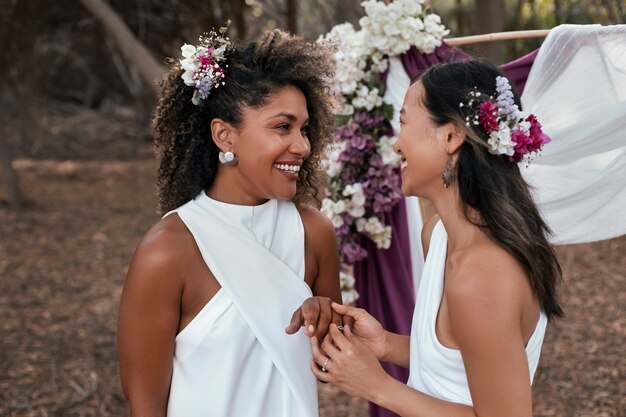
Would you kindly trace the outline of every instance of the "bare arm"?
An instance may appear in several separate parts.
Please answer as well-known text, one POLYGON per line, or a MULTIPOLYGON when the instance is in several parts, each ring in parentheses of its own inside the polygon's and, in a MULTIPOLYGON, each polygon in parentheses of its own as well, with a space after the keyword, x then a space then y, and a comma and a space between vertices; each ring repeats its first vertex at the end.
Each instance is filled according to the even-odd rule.
POLYGON ((295 311, 289 324, 285 330, 289 334, 296 333, 301 326, 305 326, 305 333, 309 336, 315 335, 320 338, 324 337, 328 331, 328 327, 331 322, 341 326, 343 322, 341 315, 334 312, 331 306, 332 302, 342 303, 339 279, 339 268, 340 262, 337 248, 335 230, 329 220, 318 210, 308 207, 301 207, 300 212, 305 230, 305 262, 307 266, 305 279, 312 289, 313 296, 305 301, 300 308, 295 311))
MULTIPOLYGON (((302 212, 302 217, 305 228, 305 239, 306 251, 313 255, 315 261, 316 269, 311 287, 314 296, 327 297, 333 301, 338 303, 342 302, 339 276, 340 260, 337 245, 335 230, 332 224, 322 213, 315 209, 309 208, 305 208, 302 212)), ((312 259, 307 256, 307 260, 312 259)))
POLYGON ((531 385, 521 325, 520 283, 524 283, 525 277, 514 261, 497 262, 493 257, 487 260, 483 258, 476 259, 458 269, 464 273, 457 279, 451 278, 447 290, 451 331, 463 357, 473 403, 473 408, 428 396, 394 380, 380 366, 373 352, 349 332, 344 335, 331 325, 329 336, 320 347, 313 338, 312 343, 314 362, 310 368, 320 380, 334 383, 347 392, 374 402, 404 417, 435 417, 439 416, 462 417, 497 417, 501 416, 518 417, 532 417, 531 385), (326 358, 330 358, 325 367, 328 372, 321 372, 319 366, 326 362, 326 358))
POLYGON ((171 380, 174 345, 180 317, 180 301, 183 289, 182 280, 177 279, 177 259, 172 251, 174 239, 165 232, 156 232, 152 230, 140 244, 132 260, 122 293, 118 325, 118 345, 120 374, 123 390, 130 403, 130 417, 164 417, 166 413, 169 389, 171 380))

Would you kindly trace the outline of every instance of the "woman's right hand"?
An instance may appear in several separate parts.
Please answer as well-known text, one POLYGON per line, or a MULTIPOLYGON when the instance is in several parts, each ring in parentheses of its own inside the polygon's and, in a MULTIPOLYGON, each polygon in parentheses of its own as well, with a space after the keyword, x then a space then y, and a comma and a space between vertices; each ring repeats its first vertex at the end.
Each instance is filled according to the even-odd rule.
POLYGON ((353 319, 354 323, 350 326, 351 336, 355 337, 369 348, 375 355, 377 359, 381 360, 387 355, 387 332, 378 321, 365 310, 332 302, 332 307, 334 311, 344 316, 347 316, 353 319))

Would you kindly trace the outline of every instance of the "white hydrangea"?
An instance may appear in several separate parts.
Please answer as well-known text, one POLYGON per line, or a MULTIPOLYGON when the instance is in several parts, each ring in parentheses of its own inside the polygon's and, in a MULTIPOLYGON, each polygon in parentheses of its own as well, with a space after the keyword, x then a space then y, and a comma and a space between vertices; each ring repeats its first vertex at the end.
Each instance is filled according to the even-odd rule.
POLYGON ((365 71, 368 56, 371 55, 371 49, 364 40, 364 33, 361 31, 355 31, 351 23, 338 24, 324 37, 320 37, 319 41, 333 44, 336 49, 334 56, 336 67, 332 85, 334 89, 344 95, 352 95, 355 91, 357 87, 357 83, 365 78, 365 71))
POLYGON ((384 54, 391 56, 399 55, 405 52, 413 45, 422 53, 431 53, 440 45, 442 38, 450 32, 441 23, 439 15, 425 13, 424 0, 396 0, 388 4, 374 0, 368 0, 361 3, 367 15, 360 19, 361 30, 366 33, 367 42, 374 48, 384 54))
POLYGON ((383 103, 383 98, 380 94, 379 88, 374 88, 370 90, 366 85, 360 83, 356 91, 356 97, 352 98, 351 105, 356 109, 364 109, 370 111, 377 107, 381 106, 383 103))
POLYGON ((498 129, 492 132, 488 140, 489 148, 489 152, 496 155, 502 155, 502 154, 510 156, 514 155, 514 150, 516 143, 512 139, 511 134, 511 130, 506 122, 502 121, 499 125, 498 129))
POLYGON ((395 168, 399 167, 401 159, 397 153, 393 150, 393 146, 397 139, 396 137, 381 136, 377 143, 377 152, 381 157, 384 164, 389 165, 395 168))

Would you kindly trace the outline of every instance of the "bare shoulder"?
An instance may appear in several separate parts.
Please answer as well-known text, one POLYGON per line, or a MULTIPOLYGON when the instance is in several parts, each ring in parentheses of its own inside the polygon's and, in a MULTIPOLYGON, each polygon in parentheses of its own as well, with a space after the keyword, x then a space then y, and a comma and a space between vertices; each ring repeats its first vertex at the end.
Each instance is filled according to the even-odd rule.
POLYGON ((182 276, 180 272, 186 265, 195 249, 195 242, 193 237, 177 214, 171 214, 160 221, 148 231, 137 247, 130 266, 127 281, 141 284, 143 280, 147 284, 155 284, 159 282, 169 287, 174 286, 182 286, 182 276))
POLYGON ((446 275, 446 295, 451 307, 451 311, 457 311, 461 317, 472 316, 479 320, 489 317, 508 315, 512 317, 519 317, 522 308, 523 296, 528 290, 528 280, 524 269, 514 256, 498 245, 492 242, 484 242, 472 246, 457 253, 449 254, 449 263, 446 275))
POLYGON ((328 218, 319 210, 313 207, 305 205, 298 206, 298 208, 305 231, 306 239, 312 243, 317 247, 323 247, 328 244, 332 243, 334 248, 336 236, 334 227, 328 218))
POLYGON ((429 248, 431 236, 434 228, 437 223, 440 219, 439 215, 435 214, 428 220, 424 224, 422 228, 421 235, 422 245, 424 257, 425 259, 427 255, 429 248))

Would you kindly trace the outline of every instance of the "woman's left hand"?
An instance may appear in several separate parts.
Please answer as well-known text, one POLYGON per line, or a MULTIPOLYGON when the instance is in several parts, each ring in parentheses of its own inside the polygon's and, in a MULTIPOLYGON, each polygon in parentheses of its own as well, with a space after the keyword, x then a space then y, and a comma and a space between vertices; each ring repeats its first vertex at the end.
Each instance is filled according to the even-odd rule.
POLYGON ((378 387, 384 379, 389 377, 380 364, 372 351, 352 335, 349 326, 344 326, 344 334, 340 331, 336 325, 331 324, 327 335, 321 345, 316 337, 312 337, 311 342, 313 358, 310 365, 312 371, 319 381, 332 383, 348 393, 372 401, 378 387))

